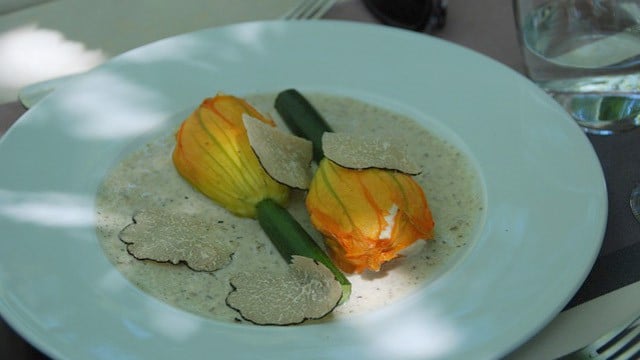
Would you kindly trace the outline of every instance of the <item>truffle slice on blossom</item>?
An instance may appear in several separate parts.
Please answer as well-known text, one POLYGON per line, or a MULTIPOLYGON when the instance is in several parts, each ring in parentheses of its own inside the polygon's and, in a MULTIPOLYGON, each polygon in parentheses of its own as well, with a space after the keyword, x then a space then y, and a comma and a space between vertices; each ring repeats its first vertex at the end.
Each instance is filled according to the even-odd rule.
POLYGON ((243 120, 251 146, 268 174, 277 181, 294 188, 303 189, 308 189, 311 177, 310 166, 312 155, 312 144, 310 141, 280 130, 246 114, 243 114, 243 120))
POLYGON ((325 157, 344 167, 355 169, 377 168, 382 169, 396 170, 411 175, 418 175, 421 171, 420 166, 410 159, 401 141, 392 139, 385 139, 346 133, 339 133, 325 132, 322 137, 322 146, 325 157))

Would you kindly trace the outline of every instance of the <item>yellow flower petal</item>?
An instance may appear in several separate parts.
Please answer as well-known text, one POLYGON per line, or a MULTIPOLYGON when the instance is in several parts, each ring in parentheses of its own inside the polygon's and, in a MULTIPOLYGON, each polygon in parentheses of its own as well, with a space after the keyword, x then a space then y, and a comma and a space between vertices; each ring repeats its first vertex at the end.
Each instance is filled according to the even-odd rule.
POLYGON ((359 273, 367 269, 377 271, 383 263, 397 257, 399 252, 419 239, 429 240, 433 235, 434 222, 423 191, 411 176, 398 172, 376 168, 361 170, 344 168, 327 159, 323 159, 311 183, 306 203, 313 225, 324 235, 327 246, 333 259, 343 271, 359 273))
POLYGON ((236 215, 255 218, 255 205, 266 197, 272 199, 282 205, 287 201, 289 192, 287 187, 273 180, 265 171, 251 148, 242 119, 242 114, 247 114, 273 126, 274 122, 266 118, 244 100, 232 96, 220 94, 214 97, 206 99, 182 124, 176 135, 176 146, 173 153, 173 162, 179 173, 198 190, 236 215))

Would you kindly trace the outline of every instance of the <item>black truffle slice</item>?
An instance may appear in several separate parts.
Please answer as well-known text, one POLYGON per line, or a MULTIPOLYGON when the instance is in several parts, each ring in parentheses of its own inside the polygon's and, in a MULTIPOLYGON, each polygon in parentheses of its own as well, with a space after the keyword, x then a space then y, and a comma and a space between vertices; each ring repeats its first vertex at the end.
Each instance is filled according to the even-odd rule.
POLYGON ((328 268, 312 259, 300 256, 293 256, 287 273, 241 273, 231 279, 232 290, 227 297, 226 301, 229 306, 239 312, 243 319, 259 325, 290 325, 297 324, 309 319, 319 319, 331 312, 337 306, 342 294, 342 287, 328 268))
POLYGON ((210 220, 194 215, 170 213, 159 209, 148 209, 137 212, 133 217, 133 222, 125 227, 119 234, 120 240, 127 244, 126 248, 131 255, 140 260, 151 260, 176 264, 184 263, 190 268, 196 271, 215 271, 227 265, 231 260, 234 248, 224 236, 216 231, 215 226, 210 220))
POLYGON ((251 147, 252 147, 265 171, 274 179, 279 182, 291 187, 301 189, 308 189, 311 177, 310 165, 312 158, 312 143, 309 141, 278 129, 248 115, 244 114, 243 119, 251 147))
POLYGON ((400 139, 385 139, 348 133, 337 133, 325 132, 322 137, 322 146, 324 154, 327 158, 344 167, 356 169, 375 168, 395 170, 411 175, 418 175, 421 171, 421 167, 409 158, 405 145, 400 139))

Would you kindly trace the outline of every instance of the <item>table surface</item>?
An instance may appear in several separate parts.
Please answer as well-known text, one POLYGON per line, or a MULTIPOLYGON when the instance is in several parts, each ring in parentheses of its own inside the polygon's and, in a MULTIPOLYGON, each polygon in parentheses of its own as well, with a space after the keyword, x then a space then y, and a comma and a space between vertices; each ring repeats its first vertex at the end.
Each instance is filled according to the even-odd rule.
MULTIPOLYGON (((609 216, 604 242, 598 258, 586 281, 567 306, 567 309, 583 304, 587 305, 603 295, 632 284, 636 284, 640 279, 640 268, 636 265, 640 259, 640 223, 636 222, 629 209, 628 197, 633 186, 640 181, 640 130, 613 136, 588 136, 601 162, 607 183, 609 202, 609 216)), ((502 63, 518 72, 523 72, 523 65, 518 46, 510 1, 502 0, 485 0, 473 2, 454 1, 449 3, 447 26, 437 36, 480 52, 502 63)), ((47 359, 47 357, 31 346, 0 319, 0 358, 10 354, 12 359, 47 359)), ((360 1, 339 1, 324 17, 332 19, 367 22, 377 22, 366 10, 360 1)), ((27 110, 16 101, 0 105, 0 136, 27 110)))

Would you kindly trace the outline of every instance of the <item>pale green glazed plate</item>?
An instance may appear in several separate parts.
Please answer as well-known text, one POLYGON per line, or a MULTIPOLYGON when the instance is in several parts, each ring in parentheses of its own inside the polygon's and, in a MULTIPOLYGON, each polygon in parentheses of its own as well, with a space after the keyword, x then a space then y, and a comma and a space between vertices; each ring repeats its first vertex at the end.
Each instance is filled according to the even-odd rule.
POLYGON ((552 99, 520 75, 487 58, 460 47, 420 34, 379 26, 327 21, 284 22, 278 21, 241 24, 191 33, 148 45, 120 56, 53 93, 25 114, 0 141, 0 313, 22 335, 52 357, 65 359, 300 358, 381 359, 423 358, 476 359, 501 357, 537 332, 568 302, 588 273, 600 247, 605 228, 607 200, 602 169, 589 142, 577 126, 552 99), (373 101, 410 115, 457 144, 470 154, 483 179, 487 214, 466 255, 447 271, 415 294, 380 311, 324 324, 276 328, 219 323, 180 311, 142 293, 121 276, 104 256, 94 232, 94 197, 104 173, 131 148, 132 141, 141 142, 164 130, 173 115, 220 90, 239 95, 263 91, 278 91, 291 87, 342 94, 373 101))

